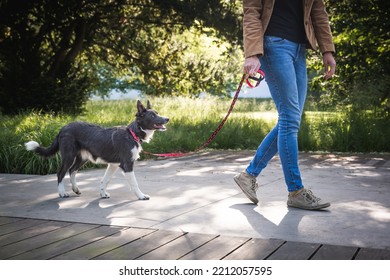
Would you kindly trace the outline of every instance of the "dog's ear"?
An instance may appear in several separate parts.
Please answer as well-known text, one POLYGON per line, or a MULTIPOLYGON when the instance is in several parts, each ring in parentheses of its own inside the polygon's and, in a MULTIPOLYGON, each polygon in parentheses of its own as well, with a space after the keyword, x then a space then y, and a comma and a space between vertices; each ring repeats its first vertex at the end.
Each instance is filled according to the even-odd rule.
POLYGON ((151 105, 149 100, 147 100, 147 109, 151 109, 151 105))
POLYGON ((145 107, 144 106, 139 99, 138 101, 137 99, 137 106, 138 114, 136 115, 140 115, 145 111, 146 111, 145 107))

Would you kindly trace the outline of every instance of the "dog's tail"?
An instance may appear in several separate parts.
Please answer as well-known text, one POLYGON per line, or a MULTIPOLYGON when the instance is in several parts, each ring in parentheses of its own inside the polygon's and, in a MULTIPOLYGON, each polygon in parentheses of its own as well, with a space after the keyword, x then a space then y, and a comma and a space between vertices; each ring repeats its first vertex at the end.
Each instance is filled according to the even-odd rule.
POLYGON ((44 157, 49 157, 54 155, 59 151, 59 147, 58 134, 52 143, 48 148, 41 147, 40 144, 34 141, 30 141, 26 143, 25 142, 25 146, 28 151, 32 151, 44 157))

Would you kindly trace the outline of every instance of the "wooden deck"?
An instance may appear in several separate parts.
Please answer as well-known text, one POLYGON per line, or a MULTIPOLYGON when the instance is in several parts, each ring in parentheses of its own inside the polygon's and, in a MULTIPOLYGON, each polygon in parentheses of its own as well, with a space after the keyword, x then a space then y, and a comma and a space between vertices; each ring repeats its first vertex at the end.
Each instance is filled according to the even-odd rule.
POLYGON ((186 232, 178 232, 141 228, 123 227, 44 220, 6 217, 0 217, 0 259, 13 259, 17 260, 34 259, 66 259, 70 260, 91 259, 111 259, 174 260, 178 259, 187 260, 216 260, 220 259, 229 260, 330 260, 390 260, 390 250, 340 246, 294 242, 272 239, 268 240, 262 239, 201 234, 186 232))

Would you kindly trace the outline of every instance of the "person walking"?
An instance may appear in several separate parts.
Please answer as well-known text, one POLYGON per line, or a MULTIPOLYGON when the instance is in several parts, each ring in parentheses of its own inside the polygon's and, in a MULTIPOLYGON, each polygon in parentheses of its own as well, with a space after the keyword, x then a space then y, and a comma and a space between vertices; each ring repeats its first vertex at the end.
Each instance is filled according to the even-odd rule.
POLYGON ((256 178, 278 152, 288 192, 287 206, 310 210, 315 210, 329 207, 330 203, 315 196, 311 190, 305 188, 302 181, 298 163, 298 134, 307 91, 307 80, 306 49, 320 50, 323 59, 324 71, 324 78, 329 79, 335 73, 336 63, 333 55, 335 50, 327 11, 323 0, 243 0, 243 31, 245 62, 243 72, 253 77, 261 67, 265 73, 268 86, 278 112, 278 121, 276 125, 261 142, 252 160, 244 171, 234 177, 235 181, 244 193, 254 204, 258 204, 257 191, 259 187, 256 178))

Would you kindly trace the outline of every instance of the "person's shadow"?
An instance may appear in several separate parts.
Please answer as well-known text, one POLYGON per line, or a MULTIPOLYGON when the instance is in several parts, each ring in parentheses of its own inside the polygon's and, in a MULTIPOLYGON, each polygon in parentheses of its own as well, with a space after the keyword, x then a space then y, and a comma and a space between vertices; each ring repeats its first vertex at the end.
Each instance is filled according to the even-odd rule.
MULTIPOLYGON (((257 232, 264 238, 271 238, 286 239, 286 236, 300 238, 304 237, 305 233, 299 230, 299 225, 304 217, 312 215, 318 215, 317 211, 312 212, 299 209, 291 208, 287 208, 286 212, 287 211, 278 224, 272 221, 255 209, 259 206, 253 204, 246 203, 242 204, 236 204, 229 207, 235 209, 241 211, 246 218, 253 229, 257 232)), ((328 213, 328 211, 319 211, 323 213, 328 213)))

